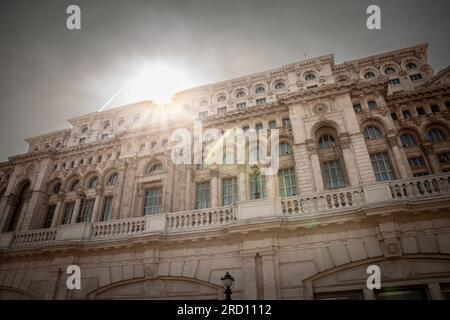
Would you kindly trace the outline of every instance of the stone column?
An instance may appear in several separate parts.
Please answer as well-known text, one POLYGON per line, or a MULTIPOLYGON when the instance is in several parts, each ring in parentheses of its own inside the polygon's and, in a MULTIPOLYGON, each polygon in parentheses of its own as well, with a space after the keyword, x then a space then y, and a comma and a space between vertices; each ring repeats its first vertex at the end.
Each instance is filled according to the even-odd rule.
POLYGON ((74 208, 73 211, 71 220, 71 224, 75 224, 77 222, 77 218, 79 214, 81 203, 81 199, 78 197, 75 202, 74 208))
POLYGON ((277 285, 275 276, 274 259, 274 252, 266 252, 264 253, 260 253, 263 263, 263 271, 264 293, 264 300, 273 300, 277 299, 277 285))
POLYGON ((318 192, 322 192, 324 189, 324 185, 322 175, 321 167, 319 158, 316 145, 314 143, 310 143, 307 147, 308 152, 311 166, 311 173, 313 177, 314 181, 315 191, 318 192))
POLYGON ((101 202, 103 191, 103 186, 97 186, 96 189, 96 193, 95 200, 94 204, 92 217, 91 222, 95 222, 99 221, 99 214, 101 202))
POLYGON ((245 168, 245 166, 240 166, 239 171, 238 185, 239 201, 245 201, 248 199, 247 180, 247 174, 245 168))
POLYGON ((211 207, 214 208, 218 207, 220 202, 219 201, 219 182, 218 171, 216 170, 211 170, 211 181, 210 185, 211 191, 210 196, 211 194, 211 207))
POLYGON ((118 179, 116 187, 114 189, 113 202, 113 206, 112 211, 111 220, 115 220, 120 219, 120 213, 122 202, 122 198, 124 190, 125 179, 127 170, 129 165, 128 162, 125 162, 120 165, 120 168, 118 174, 118 179))
POLYGON ((293 145, 295 165, 296 180, 297 187, 297 191, 300 195, 314 192, 315 185, 310 155, 315 149, 308 148, 306 144, 300 145, 293 145))
POLYGON ((61 193, 57 195, 58 199, 56 205, 55 211, 51 226, 52 228, 58 226, 61 222, 61 216, 63 204, 64 194, 61 193))
POLYGON ((408 162, 404 153, 401 152, 399 148, 398 140, 397 136, 388 136, 387 139, 392 151, 393 156, 398 169, 399 173, 401 179, 406 179, 413 176, 412 175, 411 170, 410 170, 408 162))
POLYGON ((354 169, 358 167, 357 166, 356 158, 354 153, 352 149, 351 139, 349 137, 345 137, 340 139, 340 143, 343 156, 346 168, 346 173, 350 186, 354 187, 355 186, 359 186, 361 183, 359 171, 354 169))
POLYGON ((255 254, 246 254, 242 256, 242 269, 243 281, 242 285, 243 295, 243 299, 250 300, 257 300, 257 286, 256 273, 255 258, 255 254))
POLYGON ((361 182, 364 184, 376 182, 375 176, 371 162, 370 156, 368 152, 367 145, 363 136, 361 133, 351 135, 352 145, 357 165, 356 169, 359 171, 361 182))
POLYGON ((277 175, 268 175, 267 177, 266 175, 267 182, 267 186, 268 190, 267 190, 269 199, 270 198, 274 198, 277 197, 276 184, 276 179, 277 175))
POLYGON ((426 156, 430 165, 432 173, 432 174, 436 174, 440 173, 440 164, 438 159, 434 151, 434 150, 433 146, 431 142, 422 143, 425 150, 426 156))
POLYGON ((9 226, 11 219, 13 219, 12 215, 15 209, 18 204, 19 199, 18 198, 15 194, 11 194, 7 197, 4 197, 4 206, 5 208, 3 212, 0 228, 0 231, 5 232, 6 232, 9 226))

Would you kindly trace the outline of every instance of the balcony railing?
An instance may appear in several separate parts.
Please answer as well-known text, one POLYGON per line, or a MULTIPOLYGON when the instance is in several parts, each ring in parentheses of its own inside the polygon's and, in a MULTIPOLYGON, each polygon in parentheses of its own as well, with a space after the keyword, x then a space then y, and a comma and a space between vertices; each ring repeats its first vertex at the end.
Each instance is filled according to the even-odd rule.
POLYGON ((196 232, 201 232, 205 230, 219 230, 226 226, 238 225, 243 226, 249 222, 253 223, 269 219, 300 219, 318 215, 353 212, 367 208, 389 206, 395 203, 413 203, 425 198, 428 204, 435 200, 450 205, 450 173, 408 179, 371 184, 355 188, 340 189, 307 196, 299 196, 287 198, 278 198, 241 202, 233 206, 206 209, 172 213, 155 214, 142 217, 117 220, 106 222, 82 223, 63 225, 49 229, 33 230, 4 233, 0 233, 0 249, 43 246, 76 242, 111 240, 159 234, 165 235, 196 232))

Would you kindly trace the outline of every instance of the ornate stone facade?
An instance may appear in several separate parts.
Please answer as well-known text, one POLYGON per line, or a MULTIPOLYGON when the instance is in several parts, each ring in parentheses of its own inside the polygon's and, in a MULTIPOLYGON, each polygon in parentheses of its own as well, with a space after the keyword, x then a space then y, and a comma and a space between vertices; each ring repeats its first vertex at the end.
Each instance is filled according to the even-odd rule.
POLYGON ((0 166, 0 298, 43 299, 173 298, 210 299, 223 298, 220 278, 228 271, 235 277, 233 297, 245 299, 383 298, 387 289, 395 287, 397 294, 419 295, 429 299, 449 298, 450 278, 450 68, 435 73, 427 61, 427 44, 337 64, 332 55, 302 61, 271 70, 178 93, 172 105, 163 107, 145 102, 70 119, 70 129, 28 139, 29 153, 11 157, 0 166), (279 128, 284 150, 280 155, 280 174, 266 177, 262 185, 256 166, 231 164, 210 166, 173 164, 170 154, 176 142, 169 137, 177 127, 194 131, 193 119, 202 118, 204 128, 243 129, 279 128), (366 288, 367 265, 380 265, 383 291, 371 291, 366 288), (65 269, 73 263, 81 267, 81 290, 67 290, 65 269))

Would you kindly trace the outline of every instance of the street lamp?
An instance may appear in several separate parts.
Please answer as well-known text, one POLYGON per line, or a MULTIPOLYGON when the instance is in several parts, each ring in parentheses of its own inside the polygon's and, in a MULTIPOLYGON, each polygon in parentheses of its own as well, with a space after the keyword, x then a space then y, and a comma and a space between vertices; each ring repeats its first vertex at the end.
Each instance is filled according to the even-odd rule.
POLYGON ((225 300, 231 300, 231 296, 232 292, 231 290, 233 286, 234 282, 234 278, 227 272, 226 272, 225 276, 221 278, 224 289, 225 296, 225 300))

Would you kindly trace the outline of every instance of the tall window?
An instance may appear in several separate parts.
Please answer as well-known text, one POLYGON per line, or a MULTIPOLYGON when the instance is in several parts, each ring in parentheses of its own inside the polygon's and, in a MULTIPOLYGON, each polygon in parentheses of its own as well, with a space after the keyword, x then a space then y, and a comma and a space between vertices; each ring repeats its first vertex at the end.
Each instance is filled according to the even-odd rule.
POLYGON ((436 113, 440 112, 440 110, 438 106, 436 105, 431 105, 431 109, 432 113, 436 113))
POLYGON ((92 177, 89 183, 89 188, 91 189, 96 188, 96 187, 98 183, 98 178, 99 177, 96 176, 92 177))
POLYGON ((253 175, 250 177, 251 191, 251 199, 258 199, 265 198, 267 197, 266 184, 266 180, 264 175, 253 175))
POLYGON ((417 141, 416 140, 412 135, 408 134, 404 134, 400 136, 401 141, 404 148, 409 148, 413 147, 417 145, 417 141))
POLYGON ((80 222, 90 222, 91 220, 94 204, 95 199, 89 199, 87 200, 86 200, 82 208, 80 219, 80 222))
POLYGON ((428 136, 431 141, 435 143, 447 140, 447 136, 441 129, 437 128, 434 128, 429 131, 428 136))
POLYGON ((372 100, 370 101, 368 101, 368 106, 369 110, 374 110, 378 108, 378 106, 376 102, 372 100))
POLYGON ((333 161, 328 161, 324 162, 323 167, 324 168, 326 184, 327 188, 332 189, 341 187, 345 186, 345 182, 343 176, 339 160, 331 160, 333 161))
POLYGON ((234 177, 233 178, 229 178, 225 179, 222 180, 223 202, 223 206, 231 205, 238 201, 238 192, 237 179, 238 178, 234 177))
POLYGON ((54 214, 56 209, 56 205, 51 205, 49 206, 48 207, 47 212, 44 220, 43 227, 44 228, 50 228, 53 220, 54 214))
POLYGON ((107 196, 104 201, 104 204, 102 214, 101 221, 110 221, 111 219, 112 210, 113 198, 112 196, 107 196))
POLYGON ((210 181, 202 183, 198 183, 196 186, 196 209, 200 209, 209 208, 210 206, 210 181))
POLYGON ((277 127, 276 121, 274 120, 273 120, 269 122, 269 129, 276 129, 277 127))
POLYGON ((411 169, 415 169, 422 168, 426 167, 425 161, 424 161, 423 157, 420 156, 418 157, 409 158, 408 161, 410 165, 411 169))
POLYGON ((54 194, 58 194, 60 190, 61 184, 62 183, 58 182, 53 186, 52 193, 54 194))
POLYGON ((151 173, 159 171, 163 170, 162 169, 162 164, 158 162, 156 163, 155 163, 151 166, 149 167, 148 172, 151 173))
POLYGON ((322 149, 326 149, 330 148, 335 145, 335 141, 334 137, 328 134, 324 134, 326 135, 322 135, 319 139, 319 148, 322 149))
POLYGON ((380 130, 376 127, 372 126, 368 126, 364 131, 364 135, 365 139, 371 140, 376 139, 382 138, 382 134, 380 130))
POLYGON ((296 181, 295 172, 294 168, 290 168, 286 169, 280 170, 278 174, 279 178, 280 194, 282 197, 286 197, 295 196, 296 194, 296 181))
POLYGON ((144 211, 144 215, 155 214, 157 214, 161 212, 162 199, 162 191, 161 187, 156 189, 149 189, 145 191, 144 211))
POLYGON ((389 159, 388 152, 383 152, 385 153, 374 154, 370 156, 375 176, 377 181, 384 181, 395 180, 395 174, 392 169, 389 159))
POLYGON ((71 202, 66 204, 64 213, 63 222, 61 223, 66 224, 70 224, 72 219, 73 212, 74 210, 75 202, 71 202))
POLYGON ((287 155, 292 153, 292 149, 290 144, 285 142, 281 142, 279 145, 279 156, 287 155))
POLYGON ((117 173, 113 173, 109 178, 108 181, 108 185, 115 185, 117 183, 118 175, 117 173))
POLYGON ((289 129, 292 128, 291 123, 289 118, 284 118, 282 121, 282 123, 284 127, 289 129))
POLYGON ((258 132, 263 129, 263 124, 262 123, 258 123, 255 125, 255 129, 257 133, 258 132))

